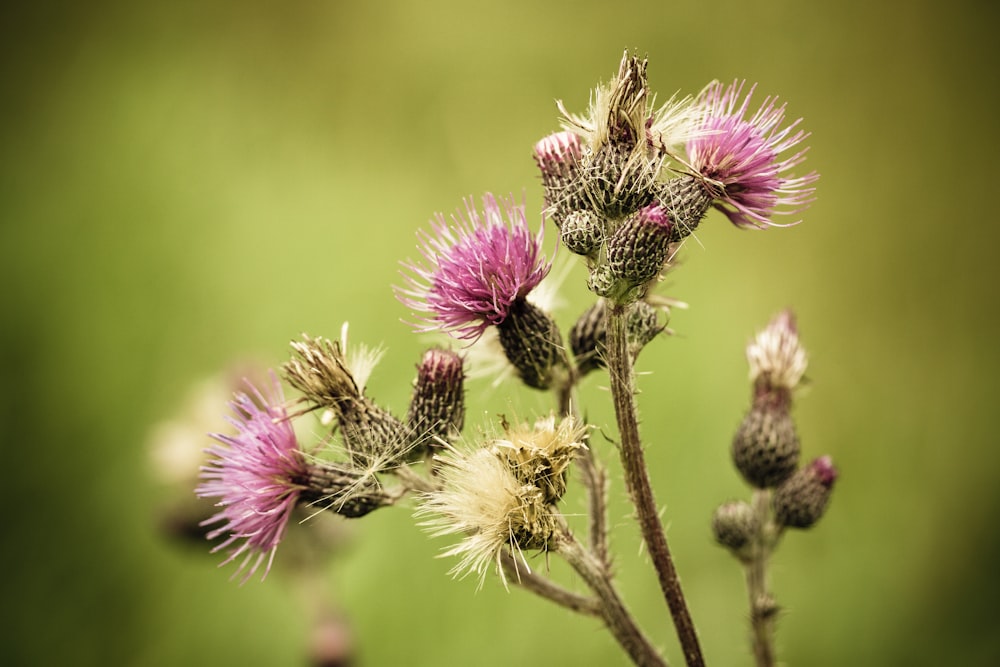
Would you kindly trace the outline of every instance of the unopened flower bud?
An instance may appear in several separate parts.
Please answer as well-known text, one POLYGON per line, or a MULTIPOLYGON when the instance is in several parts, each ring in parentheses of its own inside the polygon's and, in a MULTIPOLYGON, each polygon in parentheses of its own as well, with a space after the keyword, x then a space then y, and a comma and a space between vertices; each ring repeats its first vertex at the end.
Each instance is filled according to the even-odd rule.
MULTIPOLYGON (((604 354, 606 347, 606 301, 600 299, 577 320, 569 334, 570 345, 577 364, 577 372, 582 376, 594 370, 604 367, 604 354)), ((627 315, 626 324, 630 350, 635 359, 644 346, 665 329, 659 322, 658 309, 643 301, 633 303, 627 315)))
POLYGON ((600 248, 604 241, 604 231, 599 217, 591 211, 585 210, 578 210, 567 213, 562 222, 560 238, 565 246, 572 252, 579 255, 588 256, 595 254, 600 248))
POLYGON ((569 211, 581 208, 585 202, 581 196, 578 179, 579 161, 581 154, 581 143, 579 135, 570 131, 561 131, 548 136, 537 142, 534 147, 533 156, 541 172, 546 207, 558 227, 562 227, 565 215, 569 211))
POLYGON ((499 340, 507 357, 527 386, 538 389, 546 389, 551 386, 556 368, 563 360, 561 335, 553 319, 538 307, 523 299, 519 299, 512 304, 507 318, 497 326, 499 340))
POLYGON ((609 298, 615 294, 620 282, 612 272, 610 268, 607 264, 598 264, 592 268, 588 277, 588 288, 593 292, 599 296, 609 298))
POLYGON ((776 486, 784 481, 795 471, 800 451, 800 443, 787 404, 777 405, 759 401, 752 407, 743 420, 733 440, 731 453, 735 466, 749 484, 759 488, 767 488, 776 486))
POLYGON ((822 456, 798 471, 776 490, 773 500, 773 506, 777 523, 783 526, 803 529, 811 527, 822 517, 828 504, 838 474, 829 456, 822 456))
POLYGON ((410 455, 415 457, 440 447, 445 443, 453 441, 460 433, 464 424, 464 383, 463 360, 458 354, 449 350, 434 348, 426 351, 418 367, 418 372, 407 417, 407 423, 413 439, 414 450, 410 455))
POLYGON ((609 266, 614 275, 631 286, 642 285, 656 278, 660 273, 669 256, 670 233, 673 226, 667 211, 656 204, 644 208, 624 221, 608 241, 607 256, 609 266))
POLYGON ((707 189, 703 178, 692 176, 681 176, 665 182, 658 183, 655 189, 655 202, 668 211, 674 223, 671 229, 670 242, 675 243, 681 241, 693 232, 705 216, 713 201, 712 191, 707 189))
POLYGON ((713 535, 718 543, 733 552, 737 557, 741 557, 746 549, 751 543, 759 531, 759 522, 756 514, 751 506, 745 501, 730 501, 718 507, 713 515, 712 526, 713 535))
POLYGON ((619 218, 632 214, 653 200, 655 188, 658 166, 636 155, 634 145, 619 143, 606 143, 587 162, 582 184, 590 207, 610 218, 619 218))

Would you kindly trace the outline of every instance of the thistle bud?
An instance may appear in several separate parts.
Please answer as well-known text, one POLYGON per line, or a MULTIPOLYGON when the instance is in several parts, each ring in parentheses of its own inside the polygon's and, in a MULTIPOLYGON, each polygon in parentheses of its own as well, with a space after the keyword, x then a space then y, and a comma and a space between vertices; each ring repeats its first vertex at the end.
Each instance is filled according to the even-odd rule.
POLYGON ((718 507, 713 515, 712 526, 713 535, 718 543, 731 551, 738 557, 743 557, 748 547, 753 541, 759 530, 759 521, 752 507, 746 501, 730 501, 718 507))
POLYGON ((776 490, 773 500, 773 506, 777 523, 783 526, 803 529, 811 527, 822 517, 828 504, 838 474, 829 456, 823 456, 796 472, 776 490))
POLYGON ((674 223, 671 229, 670 243, 680 242, 695 230, 713 203, 713 190, 707 189, 704 178, 684 175, 656 185, 654 198, 657 204, 668 211, 674 223))
POLYGON ((734 438, 731 451, 734 465, 749 484, 759 488, 775 487, 788 478, 796 470, 800 449, 800 443, 787 404, 775 404, 759 400, 750 410, 742 422, 734 438))
POLYGON ((585 210, 576 210, 569 213, 563 218, 560 237, 564 245, 575 254, 586 256, 592 256, 599 250, 604 241, 604 231, 599 218, 595 213, 585 210))
POLYGON ((600 297, 610 298, 614 296, 619 287, 619 281, 612 272, 607 264, 598 264, 592 268, 588 277, 588 288, 600 297))
POLYGON ((437 448, 444 443, 453 441, 460 433, 464 424, 464 378, 462 357, 452 351, 434 348, 426 351, 417 368, 418 372, 407 417, 407 425, 410 430, 414 448, 412 455, 417 457, 437 448))
POLYGON ((609 267, 614 275, 631 286, 642 285, 656 278, 660 273, 669 256, 669 247, 671 231, 673 225, 666 210, 657 205, 652 205, 644 208, 624 221, 608 241, 607 256, 609 267))
POLYGON ((636 153, 634 145, 622 143, 606 143, 586 163, 586 169, 583 173, 582 187, 590 207, 610 218, 619 218, 632 214, 653 200, 658 167, 636 153))
POLYGON ((545 206, 558 227, 562 227, 565 215, 569 211, 583 207, 584 202, 579 193, 578 175, 581 152, 581 142, 578 134, 568 131, 561 131, 548 136, 537 142, 534 147, 533 156, 541 172, 545 206))
MULTIPOLYGON (((574 325, 569 334, 570 344, 577 366, 577 371, 581 376, 603 367, 607 333, 606 322, 606 301, 600 299, 583 314, 574 325)), ((659 322, 658 309, 643 301, 637 301, 631 306, 627 315, 626 324, 630 350, 634 359, 644 347, 648 343, 665 329, 659 322)))
POLYGON ((562 344, 561 335, 554 320, 541 309, 522 298, 512 304, 507 318, 497 325, 498 337, 507 357, 527 386, 538 389, 546 389, 551 386, 556 368, 563 363, 562 344))
POLYGON ((805 351, 799 343, 794 317, 790 311, 784 311, 774 318, 747 347, 746 353, 750 368, 750 379, 753 384, 753 404, 735 436, 732 447, 733 460, 737 468, 749 483, 760 488, 774 487, 786 480, 797 468, 800 447, 794 423, 790 414, 793 390, 797 387, 806 368, 807 360, 805 351))

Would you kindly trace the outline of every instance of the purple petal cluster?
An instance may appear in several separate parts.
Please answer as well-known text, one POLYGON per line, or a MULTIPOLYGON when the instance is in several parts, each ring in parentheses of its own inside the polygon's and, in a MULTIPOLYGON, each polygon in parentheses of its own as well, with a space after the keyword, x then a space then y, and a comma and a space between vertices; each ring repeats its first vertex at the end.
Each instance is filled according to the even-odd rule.
POLYGON ((783 152, 793 149, 810 135, 797 128, 801 118, 782 128, 786 106, 776 104, 776 98, 768 97, 751 117, 746 118, 755 86, 741 99, 744 82, 735 82, 727 87, 716 81, 706 88, 694 103, 700 110, 699 127, 695 137, 686 144, 689 161, 702 175, 721 185, 722 190, 714 205, 737 226, 761 228, 774 225, 771 219, 774 214, 794 214, 804 209, 811 202, 818 173, 812 172, 802 177, 789 177, 784 174, 804 161, 807 148, 801 147, 788 157, 780 157, 783 152))
POLYGON ((418 332, 446 330, 458 339, 477 339, 489 325, 498 325, 508 317, 512 304, 526 296, 547 274, 551 267, 542 253, 542 229, 536 236, 531 233, 526 222, 524 207, 507 200, 502 206, 491 193, 483 196, 483 212, 477 211, 471 199, 466 201, 466 210, 453 216, 450 225, 440 213, 432 223, 433 233, 421 232, 421 253, 426 261, 403 264, 410 273, 403 273, 407 287, 396 289, 397 299, 421 314, 418 332))
POLYGON ((278 379, 273 375, 272 395, 267 397, 248 382, 250 393, 239 393, 231 404, 235 417, 228 419, 238 432, 234 435, 210 434, 218 443, 205 450, 212 458, 201 470, 202 481, 195 492, 200 497, 218 498, 219 511, 202 525, 223 524, 207 533, 210 540, 226 534, 225 540, 213 548, 213 553, 228 548, 230 553, 222 566, 244 555, 236 573, 245 572, 243 583, 266 561, 263 578, 270 569, 276 549, 283 536, 291 514, 303 488, 300 482, 308 476, 308 466, 282 404, 283 397, 278 379))

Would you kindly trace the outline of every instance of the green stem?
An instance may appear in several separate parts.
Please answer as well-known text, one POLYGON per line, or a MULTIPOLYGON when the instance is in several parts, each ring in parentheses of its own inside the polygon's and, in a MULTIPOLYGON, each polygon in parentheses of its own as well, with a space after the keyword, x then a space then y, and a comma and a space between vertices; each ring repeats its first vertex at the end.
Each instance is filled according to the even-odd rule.
POLYGON ((661 589, 667 602, 688 667, 704 667, 704 660, 694 625, 690 616, 659 516, 649 479, 639 435, 632 360, 629 350, 626 322, 626 305, 610 304, 607 310, 607 360, 611 389, 621 441, 619 449, 627 487, 637 513, 637 519, 647 548, 657 573, 661 589))
POLYGON ((758 521, 759 532, 754 541, 750 559, 746 564, 746 582, 749 599, 753 651, 757 667, 774 667, 776 660, 773 642, 774 634, 774 621, 777 611, 777 606, 767 587, 767 565, 773 544, 772 534, 774 530, 769 518, 770 490, 754 490, 753 505, 758 521))

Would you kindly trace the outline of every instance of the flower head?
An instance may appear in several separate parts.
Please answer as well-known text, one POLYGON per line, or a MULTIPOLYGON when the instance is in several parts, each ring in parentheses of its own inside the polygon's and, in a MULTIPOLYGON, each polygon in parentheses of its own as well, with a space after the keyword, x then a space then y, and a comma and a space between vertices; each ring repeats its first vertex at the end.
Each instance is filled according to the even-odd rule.
POLYGON ((533 236, 526 223, 524 207, 507 200, 502 207, 491 193, 483 196, 483 210, 481 214, 468 199, 465 214, 458 212, 449 224, 440 213, 433 223, 434 234, 424 233, 421 251, 427 263, 411 262, 405 266, 412 274, 404 274, 408 286, 396 289, 398 299, 407 306, 425 314, 417 330, 421 332, 444 330, 461 339, 477 339, 488 326, 501 324, 507 317, 514 303, 524 298, 546 275, 550 268, 541 250, 543 231, 533 236))
POLYGON ((481 584, 492 565, 505 581, 501 561, 506 549, 517 555, 526 549, 548 550, 559 529, 555 505, 566 491, 566 471, 577 450, 584 447, 585 429, 570 417, 556 422, 555 416, 530 424, 504 425, 505 433, 486 446, 471 452, 453 450, 439 458, 442 489, 426 495, 418 514, 432 516, 422 524, 436 536, 456 534, 465 535, 462 540, 441 555, 461 557, 451 572, 459 577, 476 572, 481 584))
POLYGON ((809 134, 797 129, 799 119, 782 128, 786 106, 778 106, 776 98, 768 97, 750 118, 746 118, 755 85, 740 102, 744 82, 735 82, 727 87, 714 81, 700 95, 695 103, 701 114, 700 133, 686 143, 690 164, 718 190, 715 204, 736 226, 761 228, 773 225, 771 217, 776 214, 793 214, 804 209, 810 202, 818 175, 815 171, 800 177, 789 177, 784 174, 804 161, 807 148, 801 148, 788 157, 781 158, 781 154, 798 146, 809 134))
POLYGON ((207 537, 213 540, 221 535, 227 535, 225 540, 213 548, 213 552, 229 548, 228 563, 245 554, 236 574, 245 571, 244 582, 265 562, 264 578, 270 569, 276 549, 283 536, 291 514, 298 501, 309 472, 308 464, 300 449, 290 421, 281 405, 283 397, 277 378, 272 375, 272 395, 265 396, 248 382, 250 393, 239 393, 231 404, 235 416, 229 420, 238 431, 235 435, 211 434, 219 442, 205 450, 212 458, 201 470, 202 481, 195 491, 199 497, 217 498, 221 510, 202 525, 223 524, 208 533, 207 537))
POLYGON ((800 343, 794 314, 788 309, 775 316, 764 330, 760 331, 752 342, 747 346, 746 353, 750 368, 750 379, 756 385, 762 385, 760 389, 769 390, 779 389, 792 390, 798 386, 807 367, 807 353, 800 343))

